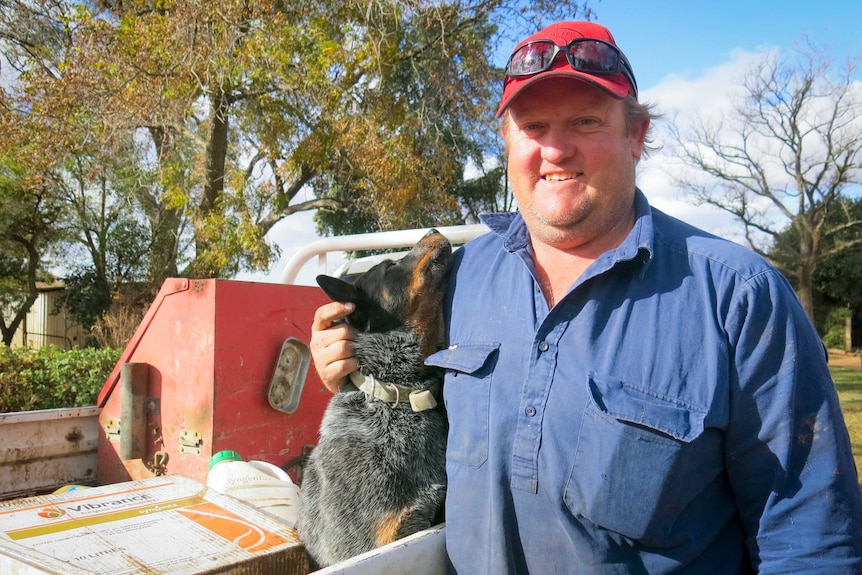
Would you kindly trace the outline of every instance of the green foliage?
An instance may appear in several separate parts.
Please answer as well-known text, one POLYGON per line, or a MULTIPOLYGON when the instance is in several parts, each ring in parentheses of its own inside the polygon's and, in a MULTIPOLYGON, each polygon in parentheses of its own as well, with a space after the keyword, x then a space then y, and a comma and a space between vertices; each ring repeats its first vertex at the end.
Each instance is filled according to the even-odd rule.
POLYGON ((464 182, 458 186, 457 194, 467 213, 467 217, 470 222, 478 222, 480 214, 488 212, 500 212, 511 211, 513 204, 513 196, 503 193, 505 170, 501 165, 489 170, 484 174, 474 179, 464 182))
MULTIPOLYGON (((815 320, 821 333, 830 341, 835 341, 838 348, 844 349, 844 324, 833 327, 823 315, 836 305, 845 310, 842 314, 853 316, 853 347, 857 347, 862 335, 862 292, 859 288, 862 283, 862 199, 854 196, 835 201, 825 211, 822 239, 819 245, 820 257, 811 277, 815 298, 815 320)), ((793 284, 797 286, 800 261, 795 249, 799 244, 800 234, 795 226, 790 225, 777 236, 769 253, 770 259, 775 262, 793 284)))
MULTIPOLYGON (((39 175, 28 175, 19 159, 0 150, 0 204, 4 213, 0 220, 0 334, 2 341, 8 344, 37 296, 36 281, 43 279, 44 271, 41 259, 47 247, 61 235, 55 224, 60 209, 54 195, 39 175)), ((6 128, 4 114, 0 106, 0 133, 6 128)), ((27 145, 17 147, 14 153, 27 154, 27 145)), ((15 139, 10 133, 9 139, 15 139)))
POLYGON ((852 311, 847 308, 840 307, 831 309, 827 316, 823 326, 823 341, 827 348, 834 349, 845 349, 846 342, 845 329, 847 318, 852 316, 852 311))
MULTIPOLYGON (((820 257, 812 278, 815 290, 828 300, 857 309, 862 309, 862 290, 858 289, 862 281, 862 198, 854 197, 846 197, 834 202, 827 207, 817 204, 813 207, 823 213, 823 228, 825 232, 819 245, 820 257)), ((792 282, 795 278, 800 264, 796 248, 801 240, 797 226, 789 225, 776 237, 768 256, 778 264, 792 282)))
POLYGON ((862 283, 862 201, 856 199, 851 210, 857 214, 857 225, 846 228, 840 228, 827 239, 827 250, 835 245, 848 247, 838 250, 832 249, 832 253, 823 259, 814 274, 814 281, 815 289, 832 300, 862 312, 862 291, 860 287, 862 283))
MULTIPOLYGON (((492 44, 498 28, 489 23, 489 12, 476 10, 469 17, 463 5, 433 4, 380 16, 384 26, 394 31, 382 46, 385 64, 374 74, 378 79, 372 89, 367 89, 360 108, 361 118, 333 123, 333 132, 338 136, 331 144, 339 159, 328 166, 326 175, 313 182, 319 196, 336 200, 346 211, 320 210, 316 217, 321 231, 339 233, 461 223, 467 210, 458 197, 466 162, 481 164, 484 152, 494 138, 490 129, 492 102, 498 87, 499 71, 487 62, 486 47, 492 44)), ((500 192, 499 180, 495 192, 500 192)))
POLYGON ((72 318, 83 326, 86 331, 91 331, 96 322, 109 309, 112 302, 110 287, 107 282, 92 270, 85 270, 68 274, 64 280, 66 287, 64 294, 58 302, 68 310, 72 318))
POLYGON ((10 412, 94 405, 99 392, 119 358, 122 350, 85 348, 67 351, 51 346, 36 350, 29 348, 11 348, 0 344, 0 412, 10 412))

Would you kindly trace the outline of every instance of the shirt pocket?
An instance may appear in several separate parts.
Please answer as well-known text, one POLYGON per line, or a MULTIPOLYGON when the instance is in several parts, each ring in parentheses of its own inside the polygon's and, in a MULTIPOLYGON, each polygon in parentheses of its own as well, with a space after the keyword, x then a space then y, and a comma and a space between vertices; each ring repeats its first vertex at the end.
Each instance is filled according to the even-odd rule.
POLYGON ((445 369, 444 392, 444 400, 449 419, 449 433, 447 445, 447 461, 458 463, 478 468, 487 460, 489 443, 489 412, 491 380, 500 344, 492 342, 464 343, 455 344, 428 357, 425 361, 426 365, 439 367, 445 369))
POLYGON ((703 433, 705 412, 679 401, 649 393, 634 385, 612 378, 603 377, 591 372, 587 377, 589 400, 585 408, 574 460, 564 492, 564 501, 571 512, 600 526, 650 546, 663 547, 681 542, 669 540, 672 527, 684 504, 686 468, 695 447, 692 442, 703 433))

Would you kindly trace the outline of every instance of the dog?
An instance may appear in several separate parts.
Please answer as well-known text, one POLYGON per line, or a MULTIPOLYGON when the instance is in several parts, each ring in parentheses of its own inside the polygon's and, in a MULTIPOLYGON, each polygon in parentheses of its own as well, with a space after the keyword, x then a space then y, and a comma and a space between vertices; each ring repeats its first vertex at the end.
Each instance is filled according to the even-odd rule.
POLYGON ((354 302, 355 310, 344 320, 356 330, 354 352, 360 366, 343 390, 332 397, 321 422, 318 441, 307 462, 301 487, 303 502, 297 527, 300 539, 318 567, 325 567, 442 522, 446 486, 445 455, 448 424, 442 401, 442 370, 424 365, 423 359, 440 348, 444 335, 442 305, 453 248, 444 236, 432 228, 400 261, 385 260, 355 279, 355 283, 323 275, 316 280, 325 293, 335 301, 354 302))

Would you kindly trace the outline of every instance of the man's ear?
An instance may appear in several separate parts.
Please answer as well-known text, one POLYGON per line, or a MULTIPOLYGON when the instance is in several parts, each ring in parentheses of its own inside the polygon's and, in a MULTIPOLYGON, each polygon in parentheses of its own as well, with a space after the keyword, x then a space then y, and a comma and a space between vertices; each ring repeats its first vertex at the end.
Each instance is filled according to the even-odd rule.
POLYGON ((629 137, 631 144, 632 154, 636 161, 638 161, 642 158, 646 144, 646 140, 650 125, 650 121, 648 118, 634 123, 629 130, 629 137))
POLYGON ((360 298, 358 289, 353 284, 341 279, 325 275, 318 275, 316 278, 317 283, 323 290, 333 301, 358 303, 360 298))

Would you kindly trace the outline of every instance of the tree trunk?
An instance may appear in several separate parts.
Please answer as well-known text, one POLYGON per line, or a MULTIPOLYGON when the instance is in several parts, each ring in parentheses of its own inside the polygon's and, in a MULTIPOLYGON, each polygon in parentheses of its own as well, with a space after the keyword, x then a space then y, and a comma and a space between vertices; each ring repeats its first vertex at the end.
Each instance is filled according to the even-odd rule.
POLYGON ((811 321, 814 322, 813 289, 813 265, 808 262, 802 262, 798 271, 797 280, 798 278, 797 295, 799 300, 804 310, 811 321))
MULTIPOLYGON (((148 279, 158 286, 168 277, 177 277, 179 273, 177 261, 179 249, 179 236, 182 223, 182 213, 180 209, 166 207, 164 195, 161 200, 146 194, 142 189, 137 199, 143 207, 148 219, 152 235, 148 267, 148 279)), ((172 156, 175 132, 172 128, 161 126, 152 126, 148 129, 154 144, 158 161, 161 168, 165 171, 172 156)), ((162 192, 166 188, 166 184, 162 182, 162 192)))
POLYGON ((0 332, 3 342, 6 346, 11 346, 12 340, 16 332, 24 320, 27 314, 32 306, 38 298, 38 290, 36 284, 37 272, 39 268, 40 255, 33 241, 27 241, 20 237, 10 238, 23 244, 28 253, 28 260, 27 264, 28 270, 28 295, 22 306, 18 308, 11 322, 7 325, 4 321, 0 323, 0 332))
POLYGON ((159 213, 158 219, 151 220, 153 239, 149 260, 148 271, 148 278, 159 286, 167 277, 178 277, 179 273, 177 262, 179 247, 179 236, 182 216, 177 210, 165 209, 159 213))
POLYGON ((228 95, 220 88, 216 88, 210 98, 210 105, 211 123, 206 147, 204 192, 201 204, 201 211, 203 215, 208 214, 213 208, 217 199, 223 193, 229 122, 229 110, 230 104, 228 95))
MULTIPOLYGON (((228 145, 229 113, 230 102, 228 96, 222 88, 216 87, 210 97, 210 107, 211 123, 207 139, 205 163, 205 180, 203 188, 203 194, 199 208, 198 219, 204 219, 214 210, 218 199, 224 191, 224 181, 227 150, 228 145)), ((210 242, 205 234, 196 234, 196 259, 209 248, 210 242)), ((189 268, 193 277, 201 273, 193 261, 189 268)), ((217 270, 207 270, 207 275, 211 274, 217 270)))

